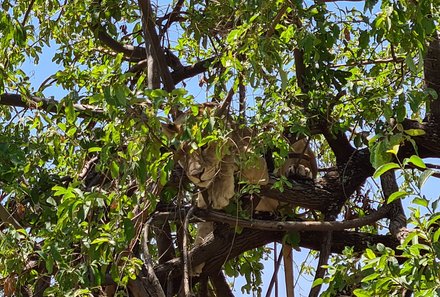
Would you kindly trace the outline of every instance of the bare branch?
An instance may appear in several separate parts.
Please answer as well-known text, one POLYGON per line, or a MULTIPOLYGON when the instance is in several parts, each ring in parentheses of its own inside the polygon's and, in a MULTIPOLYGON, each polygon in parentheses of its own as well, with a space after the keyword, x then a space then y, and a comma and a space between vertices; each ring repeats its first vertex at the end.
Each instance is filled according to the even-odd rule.
POLYGON ((239 218, 223 213, 211 210, 201 209, 196 209, 194 215, 205 220, 224 223, 233 226, 239 226, 245 228, 272 231, 302 231, 306 230, 313 231, 332 231, 357 228, 374 223, 380 219, 385 218, 391 208, 391 205, 383 205, 379 209, 364 217, 346 221, 270 221, 254 219, 245 219, 239 218))
POLYGON ((182 69, 175 71, 172 72, 171 75, 173 79, 174 84, 176 84, 184 80, 185 79, 193 77, 208 70, 212 63, 215 61, 216 57, 212 57, 205 60, 198 62, 193 65, 188 66, 184 66, 182 69))
POLYGON ((180 12, 183 6, 184 2, 183 0, 178 0, 174 7, 172 12, 168 14, 167 14, 159 19, 158 19, 156 23, 159 25, 163 20, 167 20, 167 21, 161 30, 161 34, 162 34, 168 30, 171 25, 175 22, 180 20, 180 12))
POLYGON ((153 17, 151 13, 151 4, 149 0, 145 1, 141 0, 138 0, 138 4, 141 11, 144 38, 147 45, 151 46, 151 53, 153 57, 157 64, 164 87, 167 92, 171 92, 175 87, 174 83, 167 65, 162 47, 161 47, 159 38, 155 29, 155 22, 153 21, 153 17))
MULTIPOLYGON (((391 235, 395 236, 399 240, 403 240, 407 233, 406 222, 406 216, 405 216, 401 200, 398 199, 389 204, 391 206, 389 212, 386 216, 390 219, 389 228, 391 235)), ((390 170, 382 174, 380 178, 381 182, 382 189, 385 197, 385 201, 387 201, 391 194, 399 190, 394 171, 390 170)))
MULTIPOLYGON (((28 100, 23 100, 24 98, 18 94, 13 94, 5 93, 0 95, 0 105, 12 106, 24 108, 41 109, 47 112, 57 112, 62 105, 57 101, 53 99, 50 99, 33 96, 30 96, 28 100)), ((78 104, 74 104, 73 107, 78 112, 80 117, 88 117, 91 115, 99 115, 104 113, 103 109, 90 105, 78 104)))
POLYGON ((0 206, 0 221, 11 225, 16 229, 23 229, 23 228, 18 222, 9 212, 1 203, 0 206))
POLYGON ((211 281, 214 287, 217 294, 217 296, 228 297, 234 297, 229 285, 226 280, 225 276, 221 270, 219 272, 211 275, 210 276, 211 281))
POLYGON ((114 39, 110 36, 102 25, 98 24, 92 26, 96 33, 98 38, 101 42, 112 50, 118 53, 122 53, 131 61, 138 61, 142 60, 146 58, 145 48, 141 47, 137 47, 130 45, 125 45, 120 43, 114 39))
POLYGON ((404 59, 402 58, 396 58, 398 59, 392 58, 387 58, 383 59, 369 60, 350 62, 352 63, 333 64, 329 66, 332 68, 344 67, 351 66, 357 66, 366 65, 377 64, 396 63, 400 63, 404 61, 404 59))

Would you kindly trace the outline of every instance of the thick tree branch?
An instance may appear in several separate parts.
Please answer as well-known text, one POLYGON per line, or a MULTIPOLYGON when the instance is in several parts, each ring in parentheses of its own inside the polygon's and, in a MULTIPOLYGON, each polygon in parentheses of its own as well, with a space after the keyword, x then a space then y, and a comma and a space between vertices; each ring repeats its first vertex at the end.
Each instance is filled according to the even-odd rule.
MULTIPOLYGON (((42 97, 31 96, 28 100, 24 99, 20 94, 14 94, 5 93, 0 95, 0 105, 12 106, 16 107, 36 109, 41 109, 47 112, 58 112, 62 105, 57 101, 53 99, 41 98, 42 97)), ((79 112, 78 116, 83 117, 98 116, 104 112, 103 109, 91 105, 77 104, 73 105, 75 111, 79 112)))
POLYGON ((208 70, 209 68, 213 63, 216 59, 216 57, 212 57, 207 59, 206 59, 189 66, 185 66, 181 69, 172 72, 171 74, 174 84, 176 84, 184 80, 185 79, 193 77, 208 70))
MULTIPOLYGON (((391 207, 387 216, 390 219, 389 228, 391 235, 395 236, 399 240, 403 240, 406 233, 407 233, 406 224, 406 216, 405 216, 401 200, 400 199, 393 201, 390 205, 391 207)), ((390 197, 390 195, 399 190, 394 171, 390 170, 382 174, 380 178, 381 182, 382 189, 386 200, 390 197)))
POLYGON ((436 99, 432 98, 428 111, 430 115, 436 118, 437 120, 440 119, 440 37, 437 31, 433 37, 433 39, 430 43, 428 47, 426 55, 424 59, 424 75, 425 83, 427 87, 432 89, 437 92, 438 98, 436 99))
POLYGON ((385 218, 391 208, 391 205, 385 205, 370 214, 363 217, 345 221, 272 221, 253 219, 242 219, 220 212, 204 209, 196 209, 194 215, 204 220, 228 224, 231 226, 239 226, 245 228, 276 232, 277 231, 307 231, 305 230, 314 231, 335 231, 354 228, 358 228, 367 225, 372 224, 381 219, 385 218))
POLYGON ((217 296, 228 297, 234 297, 234 296, 229 285, 226 280, 225 276, 221 270, 217 272, 219 273, 215 273, 211 275, 210 274, 210 279, 215 289, 217 296))
POLYGON ((159 38, 155 29, 155 22, 153 21, 153 17, 151 13, 151 5, 150 1, 138 0, 138 4, 141 12, 142 19, 142 23, 144 38, 147 45, 151 47, 151 53, 154 59, 157 64, 164 88, 167 92, 171 92, 175 87, 174 83, 167 65, 162 47, 161 47, 159 38))
POLYGON ((329 123, 322 124, 321 130, 325 138, 335 155, 338 166, 344 166, 354 154, 355 150, 351 145, 348 140, 345 134, 341 131, 334 133, 329 130, 329 123))
MULTIPOLYGON (((205 262, 204 273, 209 275, 216 273, 227 259, 232 259, 247 250, 262 246, 270 242, 275 241, 280 242, 284 236, 284 232, 275 232, 245 229, 239 234, 234 234, 233 230, 228 228, 227 232, 223 232, 210 237, 205 243, 191 250, 190 256, 193 267, 205 262)), ((386 246, 395 249, 399 243, 391 236, 370 234, 351 231, 334 231, 331 249, 331 253, 340 253, 348 246, 352 246, 356 252, 361 252, 370 245, 374 245, 378 243, 382 243, 386 246)), ((166 263, 155 266, 155 271, 162 285, 168 277, 172 278, 176 284, 180 284, 182 273, 182 258, 176 258, 166 263)), ((301 231, 299 234, 301 239, 300 246, 311 249, 319 250, 321 245, 319 240, 322 236, 322 232, 316 231, 301 231)), ((195 278, 192 283, 196 283, 195 278)))

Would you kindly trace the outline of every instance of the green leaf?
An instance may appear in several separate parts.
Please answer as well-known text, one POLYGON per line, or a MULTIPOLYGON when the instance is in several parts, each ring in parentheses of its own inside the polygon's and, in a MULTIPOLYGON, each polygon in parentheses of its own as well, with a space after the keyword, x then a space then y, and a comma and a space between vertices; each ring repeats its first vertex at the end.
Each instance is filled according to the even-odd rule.
POLYGON ((97 238, 90 243, 92 244, 96 244, 109 243, 110 241, 111 240, 107 237, 100 237, 98 238, 97 238))
POLYGON ((376 257, 375 253, 370 249, 368 247, 365 251, 366 257, 371 260, 371 259, 375 259, 376 257))
POLYGON ((429 202, 426 198, 418 197, 417 197, 412 200, 413 205, 414 204, 415 204, 419 205, 423 207, 428 207, 429 203, 429 202))
POLYGON ((426 169, 426 166, 422 159, 418 156, 417 155, 413 155, 409 158, 409 162, 410 162, 416 166, 423 169, 426 169))
POLYGON ((426 132, 424 130, 420 129, 407 129, 409 130, 404 130, 405 133, 409 135, 414 137, 417 136, 421 136, 426 134, 426 132))
POLYGON ((129 241, 134 237, 135 233, 134 225, 131 219, 125 218, 123 222, 124 228, 124 235, 127 242, 129 241))
POLYGON ((100 147, 92 147, 88 149, 88 152, 91 153, 95 152, 99 152, 103 149, 100 147))
POLYGON ((412 55, 407 55, 405 59, 406 64, 411 72, 414 74, 418 73, 417 72, 417 68, 412 57, 410 56, 412 55))
POLYGON ((391 154, 397 155, 400 147, 400 144, 397 144, 393 146, 392 149, 386 151, 389 153, 393 153, 391 154))
POLYGON ((116 99, 120 106, 126 106, 127 102, 127 100, 125 92, 125 86, 117 85, 114 89, 116 99))
POLYGON ((49 255, 45 260, 44 262, 45 262, 46 269, 49 274, 51 274, 53 271, 54 260, 52 256, 49 255))
POLYGON ((366 290, 362 289, 357 288, 359 289, 356 289, 352 292, 356 295, 354 296, 361 297, 371 297, 371 292, 370 292, 366 290))
POLYGON ((433 242, 436 243, 434 242, 438 242, 440 235, 440 229, 437 229, 434 234, 432 238, 433 238, 433 242))
POLYGON ((378 273, 373 273, 369 275, 368 275, 361 280, 361 282, 367 282, 371 280, 373 280, 379 278, 380 274, 378 273))
POLYGON ((115 178, 117 178, 119 175, 119 165, 114 161, 112 161, 110 168, 112 177, 115 178))
POLYGON ((381 176, 384 173, 388 171, 393 169, 397 169, 401 167, 397 164, 393 162, 392 162, 380 166, 375 172, 373 176, 373 178, 377 178, 381 176))
POLYGON ((430 177, 434 174, 434 171, 430 169, 426 169, 428 170, 423 171, 421 175, 419 177, 418 184, 418 188, 421 189, 429 178, 430 177))
POLYGON ((388 198, 387 203, 389 204, 396 200, 406 196, 408 195, 408 193, 404 191, 399 191, 392 193, 388 198))
POLYGON ((75 110, 71 101, 69 100, 65 107, 65 111, 66 117, 68 123, 72 124, 74 123, 76 119, 76 115, 75 110))
POLYGON ((324 282, 322 278, 319 278, 315 280, 314 281, 312 285, 312 288, 318 285, 324 284, 322 283, 324 282))

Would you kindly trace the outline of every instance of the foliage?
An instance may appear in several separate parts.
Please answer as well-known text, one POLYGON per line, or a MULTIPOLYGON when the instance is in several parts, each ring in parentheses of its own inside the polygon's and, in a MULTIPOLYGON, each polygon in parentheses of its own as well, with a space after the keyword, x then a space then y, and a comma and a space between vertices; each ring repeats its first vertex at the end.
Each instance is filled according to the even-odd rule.
MULTIPOLYGON (((440 253, 437 203, 422 195, 422 187, 436 172, 426 168, 419 141, 433 136, 422 129, 405 126, 405 119, 420 122, 428 118, 430 104, 438 98, 436 90, 424 87, 423 70, 428 45, 439 28, 439 0, 399 1, 367 0, 361 5, 341 5, 336 1, 209 1, 195 0, 152 3, 152 11, 162 50, 168 65, 158 73, 168 72, 178 85, 168 92, 158 86, 148 87, 156 70, 146 69, 148 37, 137 1, 95 0, 78 1, 18 0, 2 2, 0 12, 0 94, 19 94, 21 99, 11 104, 0 98, 0 206, 11 213, 21 228, 5 223, 0 226, 0 281, 5 296, 17 295, 42 296, 36 289, 42 279, 46 281, 44 296, 88 296, 102 293, 110 278, 121 294, 136 296, 129 283, 143 276, 148 264, 158 270, 163 263, 159 249, 159 231, 143 239, 142 226, 164 209, 185 212, 193 203, 197 187, 176 172, 184 155, 213 143, 226 143, 234 130, 230 120, 252 129, 251 153, 238 159, 251 163, 264 154, 271 154, 277 167, 289 154, 289 135, 310 138, 322 168, 336 168, 342 190, 337 197, 351 196, 369 177, 378 178, 386 172, 396 171, 401 175, 399 191, 387 197, 370 194, 362 203, 354 198, 346 212, 360 218, 377 205, 411 197, 416 206, 409 209, 413 229, 396 250, 381 243, 360 252, 348 247, 330 263, 327 275, 314 283, 329 284, 323 296, 333 296, 336 292, 353 289, 356 296, 388 296, 406 289, 418 296, 434 296, 440 293, 438 259, 440 253), (356 151, 367 151, 376 174, 345 171, 356 151), (342 156, 335 147, 342 134, 353 149, 351 156, 342 156), (166 135, 163 126, 174 127, 181 114, 187 115, 179 133, 166 135), (180 79, 179 74, 201 63, 203 70, 180 79), (227 105, 228 116, 216 114, 222 104, 227 105), (214 108, 199 108, 203 102, 217 103, 214 108), (230 104, 225 104, 230 94, 234 94, 230 104), (29 65, 38 65, 34 74, 29 65)), ((268 252, 260 246, 224 263, 223 269, 228 277, 244 276, 246 283, 240 291, 262 295, 262 263, 268 252)), ((280 219, 300 221, 327 218, 324 209, 300 205, 280 219)), ((184 254, 179 239, 197 232, 192 220, 189 234, 182 234, 183 219, 169 222, 176 259, 184 254)), ((282 177, 271 186, 280 192, 296 189, 298 182, 282 177)), ((240 194, 254 197, 264 192, 256 185, 242 185, 240 194)), ((334 191, 331 183, 303 183, 299 185, 334 191)), ((295 247, 303 245, 301 235, 295 233, 295 247)), ((368 230, 374 235, 383 231, 375 224, 368 230)), ((430 157, 439 157, 433 148, 430 157)), ((438 139, 430 139, 437 148, 438 139)))

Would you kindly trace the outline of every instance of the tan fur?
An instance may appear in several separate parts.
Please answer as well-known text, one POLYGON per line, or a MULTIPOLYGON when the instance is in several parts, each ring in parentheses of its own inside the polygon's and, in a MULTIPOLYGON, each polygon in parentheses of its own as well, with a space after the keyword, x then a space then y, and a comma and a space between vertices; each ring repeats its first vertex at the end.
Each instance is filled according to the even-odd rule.
MULTIPOLYGON (((265 158, 256 156, 246 162, 242 162, 243 157, 247 157, 252 150, 249 146, 252 138, 252 131, 247 128, 235 128, 228 139, 223 142, 211 142, 205 147, 193 150, 182 147, 185 153, 183 159, 179 161, 189 179, 200 189, 197 199, 197 207, 202 208, 224 209, 235 194, 236 179, 255 185, 266 185, 269 181, 269 174, 265 158)), ((295 154, 294 157, 289 157, 275 173, 276 176, 288 176, 293 174, 299 176, 312 179, 316 178, 317 172, 316 158, 305 139, 301 139, 291 145, 291 152, 295 154)), ((262 212, 275 212, 279 206, 279 201, 263 196, 254 210, 262 212)), ((198 232, 195 242, 196 246, 202 244, 213 229, 213 222, 203 222, 198 224, 198 232)), ((184 114, 172 125, 163 125, 164 133, 171 138, 178 134, 188 115, 184 114)), ((204 263, 194 269, 193 274, 201 274, 204 263)))

